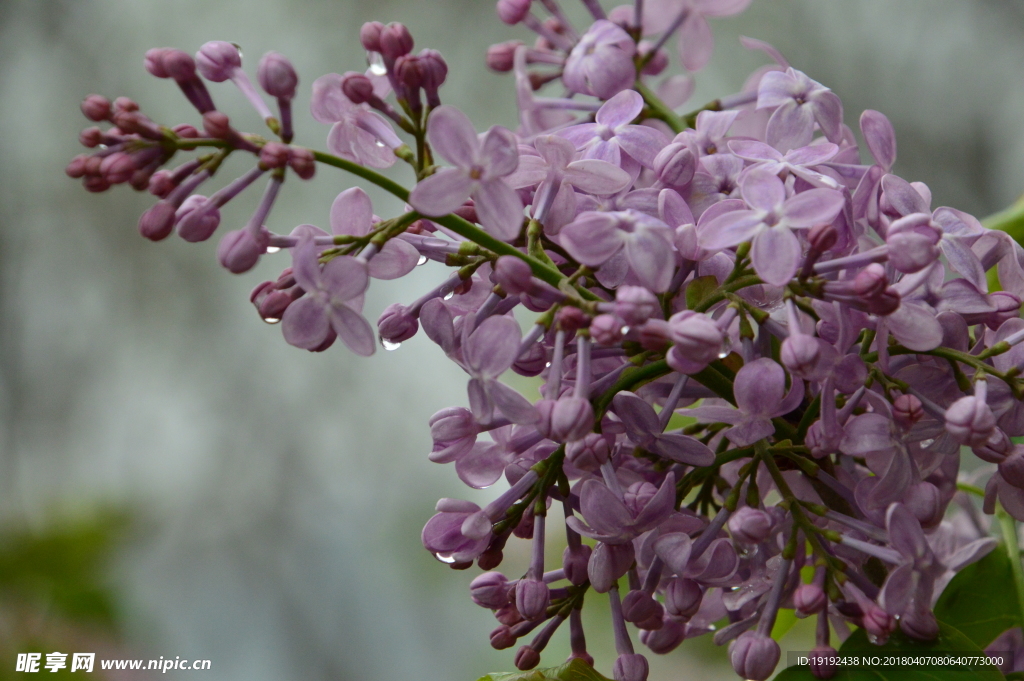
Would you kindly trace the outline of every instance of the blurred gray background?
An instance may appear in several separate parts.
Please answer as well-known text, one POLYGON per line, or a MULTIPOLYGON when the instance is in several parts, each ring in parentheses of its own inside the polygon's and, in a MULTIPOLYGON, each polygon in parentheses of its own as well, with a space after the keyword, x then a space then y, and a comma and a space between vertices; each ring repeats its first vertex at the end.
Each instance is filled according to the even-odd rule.
MULTIPOLYGON (((466 404, 463 374, 423 337, 416 337, 398 350, 359 360, 339 345, 319 355, 286 346, 278 329, 261 322, 248 302, 249 289, 287 267, 286 257, 266 258, 255 272, 234 277, 216 265, 214 240, 197 246, 173 238, 155 245, 138 236, 134 223, 153 198, 122 187, 97 197, 62 174, 86 122, 77 107, 86 94, 129 95, 160 123, 199 122, 172 82, 151 78, 141 66, 147 48, 172 45, 192 52, 209 39, 240 43, 251 74, 260 55, 272 48, 292 58, 301 76, 296 143, 322 149, 328 128, 308 118, 308 87, 318 75, 366 67, 356 34, 364 20, 404 21, 420 46, 440 48, 451 66, 442 99, 465 110, 481 130, 494 123, 515 127, 511 76, 488 73, 482 59, 488 44, 528 34, 497 22, 492 0, 0 0, 0 207, 0 521, 34 527, 108 503, 129 508, 138 522, 112 563, 107 580, 120 599, 126 655, 211 658, 210 678, 241 681, 323 679, 472 681, 487 671, 512 670, 512 651, 492 652, 486 641, 494 619, 469 601, 466 586, 476 571, 453 573, 422 550, 418 533, 442 495, 484 501, 495 493, 468 491, 449 468, 428 463, 428 416, 445 406, 466 404)), ((984 216, 1009 204, 1024 190, 1024 4, 1008 0, 758 0, 739 18, 713 22, 717 49, 690 105, 735 91, 764 57, 738 47, 739 34, 772 42, 797 67, 840 94, 851 128, 864 108, 879 108, 893 120, 899 144, 898 174, 931 185, 935 205, 950 205, 984 216)), ((312 183, 289 181, 268 224, 281 233, 302 222, 325 226, 332 197, 355 181, 339 171, 322 168, 312 183)), ((728 678, 722 652, 697 641, 652 664, 652 679, 728 678)), ((374 282, 365 306, 371 322, 390 301, 409 302, 445 275, 428 265, 399 282, 374 282)), ((214 97, 241 128, 259 132, 259 121, 230 85, 212 87, 214 97)), ((590 647, 607 673, 613 656, 609 638, 595 615, 590 647)), ((259 190, 229 204, 221 230, 245 223, 259 190)), ((377 214, 393 215, 401 206, 371 190, 377 214)), ((544 664, 560 664, 568 645, 558 636, 544 664)), ((526 560, 513 548, 506 568, 514 573, 526 560)), ((246 166, 236 159, 222 174, 240 173, 246 166)), ((578 16, 576 0, 561 0, 578 16)))

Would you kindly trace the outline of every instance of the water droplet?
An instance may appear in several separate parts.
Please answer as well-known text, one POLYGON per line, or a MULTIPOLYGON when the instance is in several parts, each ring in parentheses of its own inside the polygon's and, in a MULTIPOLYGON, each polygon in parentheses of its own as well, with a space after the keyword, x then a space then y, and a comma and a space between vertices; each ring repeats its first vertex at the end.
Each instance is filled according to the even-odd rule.
POLYGON ((730 354, 728 350, 724 349, 718 353, 718 357, 719 359, 723 359, 727 357, 730 354))
POLYGON ((264 318, 264 321, 269 324, 276 324, 280 322, 280 318, 266 317, 268 318, 264 318))
POLYGON ((453 298, 454 296, 454 291, 450 291, 444 296, 443 300, 449 300, 453 298))
POLYGON ((386 351, 392 351, 397 350, 401 346, 401 342, 392 342, 385 339, 381 338, 381 343, 386 351))
POLYGON ((627 335, 630 331, 630 327, 628 326, 625 326, 621 327, 620 332, 623 335, 627 335))
POLYGON ((375 145, 379 148, 384 148, 386 145, 382 142, 378 140, 375 143, 375 145))
POLYGON ((108 145, 104 144, 100 143, 102 144, 97 145, 97 149, 104 150, 108 149, 108 145))
POLYGON ((374 52, 367 52, 367 60, 371 74, 379 76, 386 75, 387 69, 383 61, 383 57, 381 54, 374 52))
POLYGON ((238 53, 239 59, 243 59, 243 52, 241 46, 237 43, 232 42, 231 44, 238 50, 238 53))
POLYGON ((280 248, 275 246, 268 246, 266 249, 266 253, 269 254, 275 253, 280 251, 280 248))
POLYGON ((934 444, 935 440, 934 438, 931 438, 923 440, 918 444, 922 448, 927 448, 934 444))
POLYGON ((550 368, 551 366, 551 362, 546 362, 545 364, 545 368, 550 368))
POLYGON ((417 266, 421 266, 425 264, 428 260, 428 258, 424 255, 420 255, 420 256, 417 262, 417 266))
POLYGON ((449 564, 456 563, 454 556, 447 554, 435 553, 435 557, 440 561, 449 564))

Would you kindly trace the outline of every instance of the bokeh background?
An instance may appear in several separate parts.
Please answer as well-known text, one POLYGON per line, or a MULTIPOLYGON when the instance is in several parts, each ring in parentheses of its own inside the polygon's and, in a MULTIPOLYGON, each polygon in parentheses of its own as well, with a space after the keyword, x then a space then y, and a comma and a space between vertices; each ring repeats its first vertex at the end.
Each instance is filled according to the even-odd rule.
MULTIPOLYGON (((428 416, 444 406, 465 404, 464 375, 422 336, 363 360, 340 347, 315 355, 285 345, 277 328, 261 322, 248 302, 248 291, 289 263, 272 256, 247 275, 232 276, 217 266, 214 241, 195 246, 174 238, 155 245, 139 237, 134 223, 152 199, 123 188, 96 197, 62 174, 86 122, 77 109, 84 94, 129 95, 161 123, 198 122, 173 84, 150 77, 141 66, 146 48, 169 45, 193 51, 209 39, 240 43, 251 73, 259 56, 272 48, 292 58, 301 76, 296 143, 323 149, 327 128, 307 117, 309 85, 319 75, 365 67, 356 32, 364 20, 403 21, 421 46, 440 48, 451 66, 442 98, 466 111, 481 129, 494 123, 515 126, 511 77, 487 72, 482 59, 487 45, 527 34, 498 22, 490 0, 0 0, 0 491, 0 679, 13 676, 15 653, 28 649, 94 651, 108 657, 210 658, 214 670, 167 675, 236 680, 472 681, 485 672, 512 669, 512 651, 494 652, 486 643, 493 619, 468 600, 467 585, 475 571, 453 573, 422 550, 418 534, 440 496, 486 500, 495 492, 466 490, 450 468, 429 464, 428 416)), ((711 66, 700 74, 692 106, 736 90, 765 57, 739 47, 739 34, 772 42, 797 67, 840 94, 851 127, 865 107, 885 111, 897 129, 899 175, 931 186, 935 205, 951 205, 984 217, 1012 202, 1024 189, 1024 5, 1014 0, 756 0, 740 18, 713 22, 717 48, 711 66)), ((279 233, 303 222, 326 226, 329 202, 354 179, 323 168, 312 183, 289 181, 268 224, 279 233)), ((699 639, 652 663, 652 680, 732 678, 720 650, 699 639)), ((372 321, 390 301, 409 302, 444 276, 430 264, 398 282, 373 283, 365 306, 372 321)), ((214 86, 213 95, 239 126, 256 132, 260 122, 232 88, 214 86)), ((590 647, 607 672, 614 655, 597 606, 590 647)), ((257 199, 251 192, 225 210, 224 225, 243 224, 257 199)), ((378 214, 393 215, 401 206, 371 190, 378 214)), ((794 649, 810 648, 800 625, 786 642, 794 649)), ((559 637, 544 661, 559 663, 567 647, 559 637)), ((526 563, 513 549, 509 569, 526 563)), ((224 175, 245 169, 237 158, 224 175)))

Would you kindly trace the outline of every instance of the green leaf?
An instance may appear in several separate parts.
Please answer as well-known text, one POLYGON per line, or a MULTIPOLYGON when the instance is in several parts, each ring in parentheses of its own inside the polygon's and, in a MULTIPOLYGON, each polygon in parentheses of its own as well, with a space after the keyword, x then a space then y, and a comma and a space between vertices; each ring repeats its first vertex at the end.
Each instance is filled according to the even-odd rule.
POLYGON ((1012 672, 1005 675, 1006 681, 1024 681, 1024 671, 1020 672, 1012 672))
POLYGON ((695 279, 686 287, 686 301, 688 309, 694 309, 705 299, 715 292, 718 288, 718 283, 716 277, 712 275, 706 275, 695 279))
MULTIPOLYGON (((900 631, 895 632, 884 646, 876 646, 870 643, 863 629, 858 629, 848 638, 839 651, 842 656, 867 656, 884 660, 888 656, 907 656, 963 654, 983 654, 981 649, 963 634, 947 624, 940 622, 940 635, 935 641, 922 642, 911 639, 900 631)), ((1004 677, 993 665, 979 666, 960 665, 938 666, 891 665, 883 663, 872 666, 852 666, 839 668, 832 681, 1003 681, 1004 677)), ((775 681, 817 681, 808 667, 794 666, 784 670, 775 677, 775 681)))
POLYGON ((558 667, 539 670, 533 670, 526 672, 502 673, 492 673, 480 678, 478 681, 611 681, 604 676, 595 671, 590 665, 580 659, 574 659, 558 667))
POLYGON ((977 645, 983 648, 993 641, 998 635, 1010 628, 1022 625, 1017 601, 1013 596, 1013 579, 1008 555, 1004 546, 1000 544, 981 560, 962 569, 944 590, 935 607, 935 614, 938 619, 955 627, 977 645))

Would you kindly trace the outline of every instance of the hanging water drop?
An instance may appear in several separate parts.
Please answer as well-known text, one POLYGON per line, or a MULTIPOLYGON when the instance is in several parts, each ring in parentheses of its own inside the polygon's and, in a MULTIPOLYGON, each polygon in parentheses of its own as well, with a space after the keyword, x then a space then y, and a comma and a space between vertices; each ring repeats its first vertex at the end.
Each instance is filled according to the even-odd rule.
POLYGON ((628 326, 622 326, 620 330, 620 334, 623 335, 627 335, 630 331, 630 327, 628 326))
POLYGON ((456 562, 454 556, 448 554, 434 553, 435 557, 440 561, 447 564, 451 564, 456 562))
POLYGON ((374 52, 367 52, 367 60, 370 72, 374 75, 382 76, 387 74, 387 69, 383 61, 383 57, 381 54, 374 52))
POLYGON ((394 342, 381 338, 381 343, 383 347, 386 351, 392 351, 396 350, 401 346, 401 342, 394 342))
POLYGON ((718 357, 719 359, 723 359, 727 357, 730 354, 728 350, 724 349, 718 353, 718 357))
POLYGON ((266 253, 269 254, 275 253, 280 251, 280 248, 276 246, 268 246, 266 249, 266 253))
POLYGON ((271 325, 279 323, 282 320, 279 318, 270 317, 266 317, 262 319, 268 324, 272 324, 271 325))
POLYGON ((425 264, 428 260, 428 258, 424 255, 420 255, 418 260, 417 262, 417 266, 421 266, 425 264))
POLYGON ((919 446, 923 449, 930 447, 935 442, 935 438, 931 438, 920 441, 919 446))
POLYGON ((444 296, 443 300, 449 300, 453 298, 454 296, 454 291, 450 291, 444 296))

